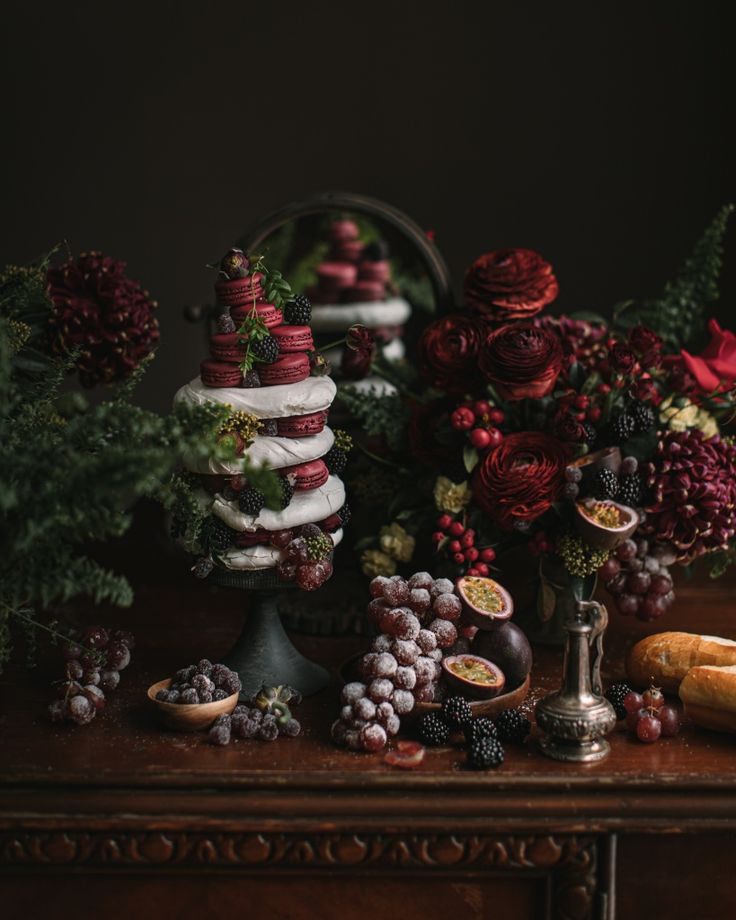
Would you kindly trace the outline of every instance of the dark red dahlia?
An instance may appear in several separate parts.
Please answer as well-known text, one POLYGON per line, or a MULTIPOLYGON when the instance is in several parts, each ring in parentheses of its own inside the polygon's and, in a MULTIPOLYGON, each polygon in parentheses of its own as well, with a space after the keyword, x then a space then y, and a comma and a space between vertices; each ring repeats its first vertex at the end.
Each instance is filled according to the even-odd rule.
POLYGON ((655 456, 644 468, 647 484, 651 497, 642 531, 654 536, 656 540, 672 544, 678 553, 678 561, 686 563, 706 553, 725 548, 736 533, 736 447, 717 435, 707 439, 698 429, 682 432, 669 431, 661 435, 655 456))
POLYGON ((157 305, 140 285, 125 275, 126 263, 95 252, 81 254, 78 258, 48 272, 49 295, 52 301, 51 338, 53 350, 60 354, 78 351, 76 364, 81 382, 86 386, 119 381, 127 378, 153 349, 159 340, 159 326, 153 311, 157 305))
POLYGON ((464 284, 465 302, 469 309, 484 315, 493 321, 502 323, 517 319, 530 319, 557 297, 559 287, 551 264, 535 251, 522 248, 508 248, 483 254, 475 260, 466 273, 464 284))

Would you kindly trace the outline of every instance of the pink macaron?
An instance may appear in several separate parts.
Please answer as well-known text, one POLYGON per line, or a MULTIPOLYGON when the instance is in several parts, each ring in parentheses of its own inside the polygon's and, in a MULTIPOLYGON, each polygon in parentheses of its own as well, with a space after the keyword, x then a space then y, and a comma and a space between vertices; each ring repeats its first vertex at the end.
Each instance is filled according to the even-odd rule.
POLYGON ((384 300, 386 295, 384 283, 372 281, 359 281, 344 292, 343 298, 345 302, 354 303, 375 302, 384 300))
POLYGON ((314 350, 314 345, 311 328, 307 325, 282 325, 271 330, 271 334, 276 340, 279 346, 279 351, 283 353, 302 352, 314 350))
POLYGON ((200 362, 200 374, 202 382, 205 386, 216 388, 231 387, 239 387, 243 378, 242 370, 235 364, 208 359, 200 362))
POLYGON ((357 279, 357 265, 341 262, 324 262, 317 266, 316 272, 319 280, 320 288, 326 291, 327 290, 347 288, 355 284, 357 279))
POLYGON ((295 491, 303 491, 317 489, 326 483, 329 477, 329 472, 327 467, 323 460, 319 459, 291 467, 281 472, 286 473, 293 482, 295 491))
POLYGON ((247 336, 236 332, 232 333, 216 334, 211 336, 210 341, 210 352, 213 359, 220 361, 239 364, 244 360, 248 342, 247 336))
POLYGON ((226 279, 215 282, 215 289, 217 301, 220 305, 235 306, 253 302, 263 299, 263 292, 262 281, 264 276, 259 272, 242 278, 226 279))
POLYGON ((260 364, 258 370, 262 385, 269 386, 293 383, 306 379, 310 374, 310 362, 308 356, 304 353, 294 353, 284 355, 271 364, 260 364))
POLYGON ((365 245, 358 239, 353 241, 347 241, 333 245, 329 252, 329 259, 338 262, 357 263, 362 259, 365 249, 365 245))
POLYGON ((293 416, 277 419, 278 435, 284 437, 299 438, 317 434, 323 430, 327 419, 327 413, 322 411, 299 416, 293 416))
POLYGON ((344 242, 358 239, 360 233, 358 225, 354 221, 347 219, 333 221, 330 226, 328 235, 330 239, 335 242, 344 242))
POLYGON ((385 259, 380 261, 364 261, 359 264, 358 271, 358 277, 360 281, 372 281, 384 283, 390 281, 391 271, 390 262, 385 259))
MULTIPOLYGON (((255 311, 257 315, 263 322, 266 327, 270 329, 283 323, 283 317, 281 312, 274 304, 262 303, 255 303, 255 311)), ((253 312, 254 306, 252 301, 246 304, 238 306, 234 306, 231 310, 231 317, 238 327, 253 312)))

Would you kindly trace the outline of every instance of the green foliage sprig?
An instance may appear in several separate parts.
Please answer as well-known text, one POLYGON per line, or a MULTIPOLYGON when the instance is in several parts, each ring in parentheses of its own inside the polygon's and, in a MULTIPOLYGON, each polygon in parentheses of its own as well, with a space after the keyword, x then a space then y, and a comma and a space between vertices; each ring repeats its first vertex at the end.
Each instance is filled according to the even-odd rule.
POLYGON ((283 276, 281 272, 267 266, 262 255, 255 255, 251 257, 250 267, 251 273, 259 272, 264 275, 264 290, 266 301, 276 306, 278 310, 283 310, 284 304, 293 298, 293 292, 290 284, 283 276))
POLYGON ((358 420, 368 435, 384 435, 391 450, 400 450, 405 444, 405 429, 409 421, 410 413, 401 396, 397 393, 383 394, 375 386, 361 391, 351 385, 340 389, 338 398, 358 420))

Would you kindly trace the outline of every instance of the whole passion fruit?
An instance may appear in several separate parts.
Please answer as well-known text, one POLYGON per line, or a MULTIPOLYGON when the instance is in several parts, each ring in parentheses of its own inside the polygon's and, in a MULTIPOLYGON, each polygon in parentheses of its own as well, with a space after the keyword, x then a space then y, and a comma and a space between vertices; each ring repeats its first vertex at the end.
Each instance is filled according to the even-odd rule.
POLYGON ((586 499, 576 503, 575 525, 578 533, 589 545, 599 549, 613 550, 633 534, 639 523, 638 513, 634 509, 609 500, 586 499))
POLYGON ((502 670, 492 662, 477 655, 467 653, 448 656, 443 659, 442 668, 446 684, 453 690, 465 696, 478 699, 490 699, 503 692, 505 684, 505 676, 502 670))
POLYGON ((472 654, 493 662, 501 669, 505 676, 505 693, 513 690, 522 684, 531 670, 532 664, 532 651, 528 640, 523 631, 512 622, 507 621, 490 630, 479 630, 472 643, 472 654))
POLYGON ((476 626, 481 630, 489 630, 510 619, 513 613, 513 601, 509 593, 499 584, 490 578, 477 576, 466 576, 460 578, 456 584, 456 590, 462 602, 466 618, 472 625, 476 626))

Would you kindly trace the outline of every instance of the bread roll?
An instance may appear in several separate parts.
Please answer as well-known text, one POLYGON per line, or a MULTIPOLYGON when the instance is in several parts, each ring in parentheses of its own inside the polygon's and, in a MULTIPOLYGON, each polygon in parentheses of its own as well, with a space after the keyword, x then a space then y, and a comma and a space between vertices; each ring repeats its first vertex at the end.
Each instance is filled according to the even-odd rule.
POLYGON ((736 665, 721 667, 710 665, 692 667, 680 684, 679 695, 684 705, 685 713, 695 724, 714 730, 736 732, 736 665))
POLYGON ((736 666, 736 642, 724 638, 676 632, 664 632, 647 637, 635 644, 628 653, 626 667, 628 677, 633 684, 644 688, 653 684, 668 692, 677 693, 681 682, 690 669, 701 665, 736 666))

